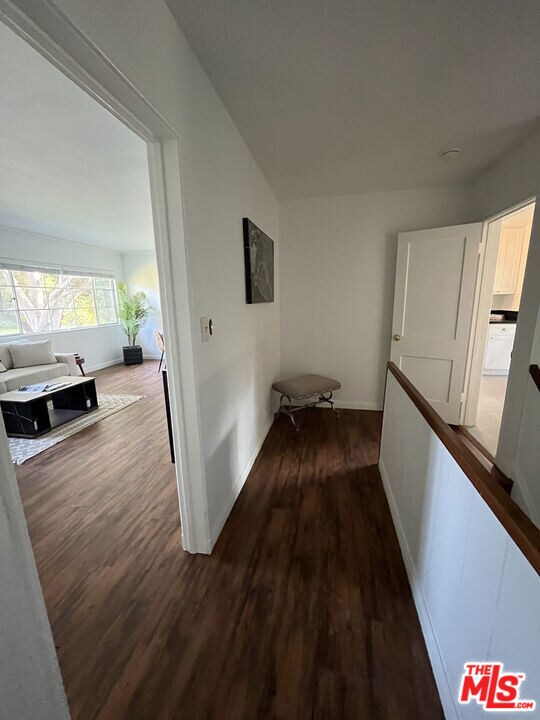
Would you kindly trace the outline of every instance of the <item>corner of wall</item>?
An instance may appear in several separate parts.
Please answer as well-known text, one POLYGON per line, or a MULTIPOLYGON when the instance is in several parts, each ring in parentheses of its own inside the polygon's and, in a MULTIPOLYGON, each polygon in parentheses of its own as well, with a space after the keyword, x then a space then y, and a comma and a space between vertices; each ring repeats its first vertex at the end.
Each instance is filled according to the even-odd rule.
POLYGON ((219 515, 212 520, 210 527, 210 547, 209 552, 211 552, 229 516, 240 493, 254 465, 258 455, 271 428, 274 418, 273 414, 270 415, 254 448, 246 463, 237 477, 223 506, 219 515))

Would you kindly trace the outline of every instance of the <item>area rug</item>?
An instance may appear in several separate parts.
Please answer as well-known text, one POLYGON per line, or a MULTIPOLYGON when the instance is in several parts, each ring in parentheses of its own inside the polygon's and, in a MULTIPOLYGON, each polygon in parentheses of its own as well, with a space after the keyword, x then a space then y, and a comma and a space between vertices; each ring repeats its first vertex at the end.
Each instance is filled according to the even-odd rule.
POLYGON ((9 446, 13 464, 20 465, 28 460, 60 442, 109 416, 133 404, 144 397, 143 395, 134 395, 116 394, 114 395, 98 395, 99 407, 95 411, 59 426, 49 433, 35 439, 21 438, 9 438, 9 446))

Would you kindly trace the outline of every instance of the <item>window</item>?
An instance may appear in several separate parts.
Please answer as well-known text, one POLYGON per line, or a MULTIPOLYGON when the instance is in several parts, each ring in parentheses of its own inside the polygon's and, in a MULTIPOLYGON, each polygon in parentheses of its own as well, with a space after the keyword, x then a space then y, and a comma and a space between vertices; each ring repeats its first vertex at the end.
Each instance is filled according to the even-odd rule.
POLYGON ((93 275, 77 274, 73 272, 19 267, 17 269, 4 266, 0 271, 0 335, 25 334, 66 330, 118 323, 115 286, 113 278, 93 275))

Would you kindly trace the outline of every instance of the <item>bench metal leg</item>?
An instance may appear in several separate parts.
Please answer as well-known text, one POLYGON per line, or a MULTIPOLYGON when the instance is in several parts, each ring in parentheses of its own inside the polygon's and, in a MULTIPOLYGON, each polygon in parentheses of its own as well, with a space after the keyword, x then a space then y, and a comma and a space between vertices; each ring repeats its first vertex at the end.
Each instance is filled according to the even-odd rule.
POLYGON ((281 395, 280 400, 280 405, 275 415, 276 419, 280 414, 286 414, 290 419, 297 432, 299 431, 299 427, 294 417, 293 412, 293 408, 296 407, 292 405, 292 401, 289 396, 281 395))
MULTIPOLYGON (((325 403, 329 405, 335 414, 339 417, 339 411, 335 408, 333 400, 333 392, 329 391, 318 395, 317 399, 310 400, 310 398, 306 398, 306 402, 302 404, 296 405, 293 404, 291 397, 285 395, 281 395, 280 400, 280 405, 275 415, 276 419, 281 414, 286 414, 290 419, 297 433, 300 429, 294 417, 294 413, 311 407, 316 407, 325 403)), ((309 396, 313 398, 317 396, 309 396)))
POLYGON ((329 392, 327 393, 322 393, 319 398, 319 403, 325 403, 329 404, 331 408, 338 417, 340 416, 339 410, 335 408, 333 400, 333 392, 329 392))

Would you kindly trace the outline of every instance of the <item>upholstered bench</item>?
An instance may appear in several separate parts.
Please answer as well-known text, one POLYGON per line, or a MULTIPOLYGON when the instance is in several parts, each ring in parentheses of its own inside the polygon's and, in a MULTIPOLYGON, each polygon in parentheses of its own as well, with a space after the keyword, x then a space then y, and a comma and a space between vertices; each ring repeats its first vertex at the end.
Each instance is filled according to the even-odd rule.
POLYGON ((338 414, 333 404, 333 391, 341 389, 341 383, 331 378, 315 374, 309 374, 275 382, 272 386, 273 390, 281 395, 279 408, 275 417, 282 413, 288 415, 297 431, 300 430, 292 413, 310 407, 314 407, 326 403, 338 414))

